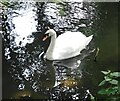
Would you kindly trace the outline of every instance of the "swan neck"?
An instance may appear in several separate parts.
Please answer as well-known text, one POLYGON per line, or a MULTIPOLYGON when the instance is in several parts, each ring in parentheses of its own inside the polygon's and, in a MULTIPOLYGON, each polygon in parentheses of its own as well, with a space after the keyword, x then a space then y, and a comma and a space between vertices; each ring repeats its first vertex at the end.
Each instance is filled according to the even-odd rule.
POLYGON ((51 36, 51 41, 46 53, 46 55, 47 59, 52 60, 53 60, 53 53, 55 45, 56 38, 56 34, 51 36))

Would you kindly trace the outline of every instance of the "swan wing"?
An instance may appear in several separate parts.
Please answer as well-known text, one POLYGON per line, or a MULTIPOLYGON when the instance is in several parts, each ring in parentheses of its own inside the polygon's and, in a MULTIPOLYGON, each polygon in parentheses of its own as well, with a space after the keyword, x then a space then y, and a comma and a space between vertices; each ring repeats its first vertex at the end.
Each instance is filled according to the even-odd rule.
POLYGON ((89 42, 91 41, 92 37, 92 35, 90 38, 85 36, 85 35, 80 32, 72 32, 68 31, 63 34, 59 35, 57 39, 56 38, 56 42, 53 54, 53 58, 56 59, 64 59, 68 58, 73 57, 80 54, 80 51, 84 49, 89 42))

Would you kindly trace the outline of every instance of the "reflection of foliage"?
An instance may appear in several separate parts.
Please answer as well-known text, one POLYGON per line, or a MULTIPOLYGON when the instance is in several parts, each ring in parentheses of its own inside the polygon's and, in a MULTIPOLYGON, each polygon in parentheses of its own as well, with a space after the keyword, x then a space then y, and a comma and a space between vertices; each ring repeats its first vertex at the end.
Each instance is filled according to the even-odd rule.
POLYGON ((19 2, 11 2, 8 0, 3 0, 5 1, 0 1, 0 5, 5 8, 8 8, 17 9, 21 7, 23 6, 20 6, 21 2, 19 5, 19 2))
POLYGON ((65 1, 63 0, 51 0, 51 2, 58 3, 63 3, 65 1))
POLYGON ((109 70, 107 71, 102 71, 102 72, 104 75, 104 80, 98 85, 100 86, 104 86, 104 88, 100 89, 98 93, 98 94, 102 95, 106 95, 104 97, 106 98, 103 98, 109 101, 116 101, 120 100, 120 95, 119 97, 120 93, 120 84, 118 80, 120 77, 120 72, 112 72, 109 70))
POLYGON ((61 7, 59 11, 60 15, 63 16, 64 16, 65 13, 64 8, 65 10, 64 5, 61 5, 61 7))
POLYGON ((97 23, 93 21, 98 19, 94 19, 98 17, 95 16, 97 16, 95 7, 95 3, 88 3, 84 2, 86 3, 79 2, 75 3, 76 2, 67 2, 65 3, 58 3, 57 5, 50 3, 47 4, 46 9, 49 9, 48 13, 45 14, 49 20, 49 22, 53 24, 55 26, 54 29, 60 33, 62 33, 67 30, 74 31, 80 31, 87 35, 90 35, 94 33, 92 32, 95 26, 92 26, 97 23), (51 7, 51 8, 49 7, 50 5, 51 7), (52 7, 55 6, 57 7, 52 7), (90 5, 92 6, 89 6, 90 5), (51 14, 52 13, 54 14, 51 14))
POLYGON ((69 79, 61 80, 61 84, 66 87, 75 87, 73 86, 77 85, 77 81, 76 80, 72 78, 67 78, 69 79))

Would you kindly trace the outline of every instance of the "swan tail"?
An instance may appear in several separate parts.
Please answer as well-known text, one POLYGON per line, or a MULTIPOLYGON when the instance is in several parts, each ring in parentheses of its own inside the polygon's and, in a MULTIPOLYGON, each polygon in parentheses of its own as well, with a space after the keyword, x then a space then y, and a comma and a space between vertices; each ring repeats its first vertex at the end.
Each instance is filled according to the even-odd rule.
POLYGON ((93 35, 92 35, 88 37, 87 38, 87 39, 85 43, 85 45, 88 45, 92 39, 93 37, 93 35))

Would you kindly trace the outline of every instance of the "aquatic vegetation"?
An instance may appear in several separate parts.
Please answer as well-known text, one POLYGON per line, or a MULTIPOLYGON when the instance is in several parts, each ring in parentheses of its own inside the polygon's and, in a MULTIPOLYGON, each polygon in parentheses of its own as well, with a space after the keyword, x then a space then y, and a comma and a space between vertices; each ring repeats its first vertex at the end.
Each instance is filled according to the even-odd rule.
POLYGON ((120 72, 113 72, 109 70, 107 71, 101 71, 104 75, 104 79, 99 85, 101 88, 98 92, 99 95, 102 95, 103 98, 109 101, 116 101, 120 100, 120 95, 119 97, 120 93, 120 81, 119 80, 120 76, 120 72))

